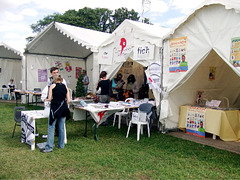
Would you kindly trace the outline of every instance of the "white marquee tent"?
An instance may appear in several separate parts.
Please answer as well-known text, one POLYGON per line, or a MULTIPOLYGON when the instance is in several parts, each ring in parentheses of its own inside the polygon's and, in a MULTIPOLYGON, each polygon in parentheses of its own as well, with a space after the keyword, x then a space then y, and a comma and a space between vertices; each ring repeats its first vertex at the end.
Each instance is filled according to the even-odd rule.
POLYGON ((46 28, 29 43, 26 47, 25 54, 24 52, 25 57, 23 60, 23 65, 24 67, 22 71, 23 81, 23 89, 29 90, 33 90, 35 88, 39 88, 43 89, 47 84, 46 80, 50 75, 49 69, 54 66, 58 66, 60 69, 59 73, 63 76, 67 83, 68 87, 74 90, 76 85, 77 80, 76 76, 76 72, 79 68, 86 69, 90 80, 89 89, 92 89, 92 83, 95 79, 96 76, 93 74, 95 66, 97 48, 101 42, 110 36, 110 34, 101 32, 78 27, 56 22, 53 22, 46 28))
POLYGON ((9 82, 12 77, 14 80, 14 84, 15 84, 17 88, 21 88, 21 83, 20 85, 21 77, 21 64, 22 56, 20 52, 16 50, 4 43, 0 43, 0 84, 2 88, 2 85, 8 85, 9 82))
POLYGON ((165 127, 168 129, 173 129, 178 127, 179 113, 179 108, 181 105, 194 104, 198 90, 204 91, 204 97, 209 100, 218 99, 221 97, 226 97, 229 99, 230 107, 240 107, 240 62, 240 33, 240 4, 238 0, 206 0, 192 13, 187 17, 168 34, 164 39, 163 80, 163 88, 165 89, 164 98, 161 103, 161 121, 165 122, 165 127), (185 55, 186 61, 181 67, 182 55, 185 55))
MULTIPOLYGON (((130 59, 140 64, 145 67, 149 66, 151 63, 155 62, 160 63, 160 59, 162 43, 162 37, 168 33, 170 29, 142 23, 130 20, 124 20, 124 22, 113 32, 111 36, 102 43, 100 49, 99 47, 98 63, 100 67, 100 71, 106 71, 108 74, 108 78, 112 79, 121 67, 123 63, 130 59)), ((138 74, 135 74, 136 78, 143 80, 143 77, 138 77, 138 74)), ((155 92, 154 95, 157 96, 157 101, 159 98, 159 93, 155 92)))

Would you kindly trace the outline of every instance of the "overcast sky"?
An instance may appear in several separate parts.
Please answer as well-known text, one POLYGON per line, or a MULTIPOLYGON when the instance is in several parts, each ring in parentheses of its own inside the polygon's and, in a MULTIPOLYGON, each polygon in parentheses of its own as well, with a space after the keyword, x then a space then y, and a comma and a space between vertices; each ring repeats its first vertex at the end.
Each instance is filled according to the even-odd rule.
MULTIPOLYGON (((34 24, 39 20, 43 18, 48 15, 51 15, 56 12, 63 13, 69 9, 73 9, 77 10, 85 7, 96 8, 107 8, 112 10, 120 8, 125 7, 129 10, 133 9, 141 15, 142 9, 142 0, 74 0, 0 0, 0 42, 4 42, 4 43, 21 52, 23 52, 26 45, 26 38, 30 36, 34 36, 29 25, 34 24)), ((168 27, 173 27, 180 21, 196 8, 200 4, 205 0, 151 0, 151 4, 150 11, 146 13, 145 17, 149 18, 152 23, 156 25, 168 27)))

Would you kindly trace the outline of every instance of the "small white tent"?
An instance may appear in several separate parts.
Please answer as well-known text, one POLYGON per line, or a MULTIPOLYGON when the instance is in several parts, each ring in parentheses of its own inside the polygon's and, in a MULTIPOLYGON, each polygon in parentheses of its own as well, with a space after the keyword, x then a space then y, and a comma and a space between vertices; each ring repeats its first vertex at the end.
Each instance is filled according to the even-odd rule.
POLYGON ((161 119, 166 121, 165 127, 168 129, 178 128, 179 112, 179 106, 187 104, 194 104, 196 97, 197 91, 201 90, 204 91, 204 97, 209 100, 213 99, 217 99, 224 96, 229 98, 230 106, 235 107, 240 107, 240 69, 240 65, 233 65, 233 59, 235 55, 235 62, 240 62, 240 56, 239 43, 234 45, 234 41, 240 42, 240 4, 238 0, 206 0, 192 13, 178 25, 165 37, 164 44, 163 75, 163 86, 166 92, 162 101, 161 119), (183 66, 179 65, 182 60, 182 55, 185 55, 186 60, 183 66), (214 78, 210 77, 214 72, 214 78))
POLYGON ((2 88, 2 85, 8 85, 8 82, 9 84, 11 78, 14 79, 14 84, 15 84, 17 88, 21 88, 21 83, 20 85, 21 77, 21 64, 22 56, 20 52, 16 50, 4 43, 0 43, 0 84, 2 88))
POLYGON ((94 73, 94 63, 96 60, 96 54, 97 48, 101 42, 110 36, 110 34, 92 30, 78 27, 56 22, 53 22, 46 28, 29 43, 26 48, 24 53, 25 57, 23 62, 24 66, 22 73, 23 73, 24 84, 23 89, 29 90, 33 90, 35 87, 39 87, 43 89, 46 85, 46 80, 50 75, 49 68, 57 65, 60 69, 60 73, 64 78, 71 89, 74 90, 76 85, 77 79, 76 74, 79 68, 86 69, 90 80, 89 89, 92 89, 92 83, 95 77, 94 73))
MULTIPOLYGON (((170 29, 162 27, 147 24, 125 19, 119 26, 112 34, 109 38, 102 43, 100 49, 99 47, 98 63, 100 67, 100 71, 106 71, 108 74, 108 78, 112 79, 121 67, 123 63, 130 59, 140 64, 145 67, 149 66, 151 63, 156 62, 160 64, 160 59, 162 43, 162 37, 168 33, 170 29)), ((141 69, 137 70, 135 75, 136 79, 141 79, 143 82, 143 77, 139 76, 141 69)), ((159 99, 159 93, 156 92, 157 100, 159 99)))

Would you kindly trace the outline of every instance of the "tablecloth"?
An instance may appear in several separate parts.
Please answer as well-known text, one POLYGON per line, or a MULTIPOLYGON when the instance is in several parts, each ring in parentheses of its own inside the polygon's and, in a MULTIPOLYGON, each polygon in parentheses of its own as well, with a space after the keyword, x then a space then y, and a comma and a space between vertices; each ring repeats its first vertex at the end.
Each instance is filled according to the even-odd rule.
MULTIPOLYGON (((216 109, 206 108, 205 119, 205 131, 212 134, 219 136, 221 140, 228 141, 236 141, 240 142, 240 111, 238 110, 222 110, 216 109)), ((186 117, 188 109, 189 106, 180 106, 179 125, 177 126, 181 129, 185 129, 186 127, 186 117)))

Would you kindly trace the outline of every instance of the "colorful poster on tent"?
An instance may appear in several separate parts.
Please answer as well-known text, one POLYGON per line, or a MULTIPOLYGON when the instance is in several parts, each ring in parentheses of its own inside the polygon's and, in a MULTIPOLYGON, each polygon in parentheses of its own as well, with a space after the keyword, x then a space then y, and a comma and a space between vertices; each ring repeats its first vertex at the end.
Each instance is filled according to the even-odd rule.
POLYGON ((114 48, 113 53, 114 62, 125 62, 129 56, 133 49, 132 47, 133 45, 133 34, 131 33, 129 34, 127 34, 115 36, 114 44, 114 48))
POLYGON ((196 136, 205 138, 205 116, 206 108, 197 107, 193 107, 189 106, 187 111, 186 122, 186 130, 187 134, 190 134, 196 136))
POLYGON ((236 38, 232 38, 231 41, 231 52, 230 63, 233 64, 234 67, 240 67, 240 37, 234 37, 236 38))
POLYGON ((144 41, 145 42, 144 44, 140 43, 137 40, 134 44, 133 53, 133 59, 136 60, 150 60, 154 59, 154 45, 149 44, 144 41))
POLYGON ((216 72, 216 67, 209 67, 209 80, 215 80, 216 72))
POLYGON ((47 69, 38 69, 38 82, 47 82, 47 69))
POLYGON ((64 69, 62 63, 60 61, 56 61, 55 64, 55 66, 59 68, 59 71, 63 71, 64 69))
POLYGON ((67 72, 71 72, 72 71, 72 67, 69 62, 68 60, 65 64, 65 69, 67 72))
POLYGON ((113 45, 108 45, 110 46, 102 47, 99 49, 99 55, 98 62, 99 64, 112 65, 113 53, 113 45))
POLYGON ((185 72, 188 70, 188 65, 186 56, 187 44, 187 37, 182 37, 180 38, 170 39, 170 48, 169 60, 170 64, 169 67, 169 71, 170 73, 185 72))
POLYGON ((76 74, 75 78, 78 79, 78 77, 81 72, 82 68, 80 67, 76 67, 76 74))

